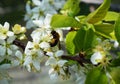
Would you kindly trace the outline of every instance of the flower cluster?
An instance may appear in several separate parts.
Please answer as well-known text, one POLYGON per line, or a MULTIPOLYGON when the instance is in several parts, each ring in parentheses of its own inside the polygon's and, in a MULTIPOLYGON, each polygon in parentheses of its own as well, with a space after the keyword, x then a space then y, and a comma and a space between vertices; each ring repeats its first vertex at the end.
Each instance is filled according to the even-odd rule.
MULTIPOLYGON (((117 21, 117 19, 112 17, 108 18, 109 15, 106 15, 108 10, 108 6, 110 5, 110 0, 104 0, 103 4, 96 11, 92 13, 87 16, 79 15, 80 10, 79 8, 80 0, 68 0, 66 4, 64 6, 62 10, 60 10, 64 3, 65 3, 66 0, 29 0, 26 5, 26 8, 25 21, 27 21, 26 26, 28 28, 35 28, 30 35, 32 40, 28 40, 26 45, 19 41, 26 39, 27 38, 25 34, 26 30, 26 28, 18 24, 15 24, 10 30, 10 26, 8 22, 5 22, 4 25, 0 25, 0 79, 3 83, 8 81, 5 81, 10 79, 9 75, 3 70, 5 70, 19 65, 24 67, 30 72, 32 71, 37 72, 41 71, 41 62, 44 62, 47 67, 49 67, 49 69, 48 73, 50 77, 52 80, 56 80, 60 75, 62 79, 68 79, 71 75, 75 77, 78 84, 96 84, 96 80, 100 80, 100 84, 107 84, 112 81, 116 81, 116 76, 115 78, 117 71, 119 74, 120 65, 119 60, 120 62, 120 55, 116 56, 118 54, 113 55, 110 51, 114 48, 116 50, 119 46, 120 38, 119 40, 120 34, 119 35, 120 27, 119 29, 120 16, 117 21), (63 31, 61 30, 66 30, 65 32, 66 38, 63 37, 63 31), (114 25, 108 22, 112 22, 116 20, 116 24, 114 25), (60 11, 61 11, 61 14, 56 14, 60 11), (105 12, 105 14, 101 15, 102 12, 105 12), (65 46, 61 44, 65 44, 67 46, 65 46), (105 11, 103 9, 104 7, 105 11), (68 53, 66 51, 67 49, 68 53), (93 78, 91 76, 92 74, 93 78)), ((113 12, 109 12, 107 13, 111 16, 117 15, 119 14, 113 12)))
POLYGON ((96 65, 100 63, 104 65, 102 66, 106 66, 106 65, 109 61, 108 62, 108 57, 106 56, 110 56, 109 50, 111 49, 112 45, 108 39, 103 41, 99 38, 97 38, 98 42, 98 46, 97 44, 93 50, 94 54, 93 52, 93 56, 92 54, 90 61, 91 59, 92 64, 96 65))
POLYGON ((58 78, 59 75, 63 77, 63 79, 67 78, 66 75, 65 70, 66 72, 67 67, 65 66, 64 66, 67 61, 68 60, 63 60, 59 58, 63 55, 64 51, 60 50, 56 51, 55 53, 51 52, 49 52, 45 53, 49 56, 49 58, 46 63, 46 66, 50 65, 51 67, 51 69, 49 71, 50 78, 53 80, 54 78, 54 80, 58 78))
POLYGON ((0 66, 0 69, 9 68, 14 66, 18 66, 21 62, 22 58, 21 54, 22 56, 22 53, 19 48, 19 47, 13 44, 13 42, 17 39, 22 37, 22 39, 24 39, 23 34, 24 32, 25 34, 25 28, 24 28, 20 26, 19 28, 19 32, 17 32, 17 30, 18 26, 17 28, 13 27, 13 29, 12 27, 13 31, 10 31, 10 26, 8 22, 4 22, 6 23, 2 26, 1 24, 0 27, 0 31, 1 29, 0 34, 0 54, 1 60, 0 58, 0 63, 4 63, 0 66), (21 34, 23 35, 20 35, 21 34))
MULTIPOLYGON (((63 51, 60 52, 58 47, 56 43, 53 47, 52 42, 54 45, 54 41, 53 40, 55 39, 53 34, 51 33, 53 32, 57 33, 59 35, 58 40, 59 42, 59 37, 62 38, 60 35, 61 34, 51 28, 50 24, 51 18, 52 16, 49 14, 47 14, 47 15, 44 20, 45 21, 37 20, 33 21, 35 25, 36 24, 39 27, 36 29, 31 33, 32 41, 28 41, 28 42, 25 49, 25 57, 23 65, 27 67, 28 71, 40 71, 40 63, 45 56, 50 56, 50 58, 48 60, 52 60, 50 59, 52 56, 52 58, 54 57, 53 54, 53 52, 62 53, 63 51), (50 54, 48 54, 49 52, 50 54), (50 55, 51 53, 52 55, 50 55)), ((55 63, 54 66, 57 66, 57 60, 55 60, 57 58, 58 54, 56 56, 53 61, 55 62, 56 61, 56 65, 55 63)), ((51 63, 50 63, 46 65, 51 65, 51 63)), ((61 65, 61 66, 62 67, 64 64, 61 65)), ((62 55, 61 53, 60 55, 62 55)), ((58 64, 59 66, 59 63, 58 64)))
POLYGON ((43 21, 46 15, 49 14, 54 15, 52 14, 57 14, 58 10, 64 5, 65 1, 66 0, 31 0, 33 1, 28 1, 28 3, 26 5, 26 12, 27 12, 24 19, 26 22, 27 20, 26 27, 27 28, 35 27, 36 25, 32 22, 35 20, 39 20, 43 21), (33 4, 33 6, 30 5, 33 4))

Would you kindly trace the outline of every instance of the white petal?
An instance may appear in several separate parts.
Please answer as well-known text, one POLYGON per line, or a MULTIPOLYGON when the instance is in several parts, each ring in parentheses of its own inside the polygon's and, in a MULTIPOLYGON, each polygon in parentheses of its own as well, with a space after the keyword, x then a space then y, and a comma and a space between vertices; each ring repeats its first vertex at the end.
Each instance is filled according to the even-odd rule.
POLYGON ((34 66, 37 71, 41 70, 40 69, 40 62, 36 60, 34 60, 33 63, 34 66))
POLYGON ((26 6, 26 10, 29 15, 31 13, 31 9, 29 3, 27 3, 26 6))
POLYGON ((58 73, 52 69, 49 70, 49 75, 51 80, 56 80, 58 77, 58 73))
POLYGON ((13 60, 12 63, 12 67, 15 67, 19 65, 21 63, 17 60, 13 60))
POLYGON ((8 69, 12 66, 9 64, 2 64, 1 66, 0 64, 0 69, 8 69))
POLYGON ((33 42, 38 43, 40 42, 42 33, 41 30, 42 29, 38 29, 34 30, 31 34, 31 36, 33 40, 33 42))
POLYGON ((7 36, 14 36, 14 33, 10 31, 8 31, 7 34, 7 36))
POLYGON ((7 39, 7 43, 13 43, 14 39, 15 41, 15 36, 11 36, 7 39))
POLYGON ((1 45, 5 45, 5 40, 1 39, 0 38, 0 43, 1 45))
POLYGON ((10 49, 13 50, 17 50, 19 48, 15 45, 10 45, 10 49))
POLYGON ((5 56, 6 52, 6 47, 4 46, 0 46, 0 56, 5 56))
MULTIPOLYGON (((32 20, 37 19, 39 19, 39 14, 38 13, 34 13, 32 17, 31 18, 32 20)), ((36 10, 32 11, 35 12, 36 10)), ((38 10, 40 9, 36 9, 38 10)))
POLYGON ((42 42, 41 41, 40 46, 42 49, 50 48, 50 44, 47 42, 42 42))
POLYGON ((0 57, 0 63, 5 59, 5 55, 4 57, 0 57))
POLYGON ((4 24, 4 29, 5 27, 8 31, 10 26, 9 24, 10 23, 6 22, 4 24))
POLYGON ((46 28, 50 28, 50 24, 52 16, 53 15, 47 14, 44 21, 44 24, 46 28))
POLYGON ((32 42, 28 41, 28 42, 25 49, 25 54, 30 54, 30 48, 33 48, 34 46, 32 42))
POLYGON ((41 20, 33 20, 33 23, 39 27, 42 27, 43 25, 43 21, 41 20))
POLYGON ((66 62, 69 62, 66 60, 60 60, 59 59, 58 64, 61 68, 66 62))
POLYGON ((32 59, 31 56, 28 56, 24 59, 25 61, 23 65, 30 65, 28 64, 32 63, 32 59))
POLYGON ((8 55, 12 55, 13 52, 12 51, 10 48, 7 48, 7 53, 8 55))
POLYGON ((0 39, 4 40, 4 39, 8 38, 6 37, 8 36, 2 33, 0 33, 0 39))
POLYGON ((60 68, 59 72, 61 73, 59 74, 66 75, 63 69, 64 68, 60 68))
POLYGON ((45 64, 46 66, 51 65, 56 65, 57 64, 57 60, 53 57, 50 57, 46 62, 45 64))
POLYGON ((91 57, 90 59, 92 63, 92 64, 96 65, 100 62, 103 57, 100 52, 95 52, 91 57))
POLYGON ((36 26, 34 24, 32 21, 32 20, 28 20, 26 23, 26 28, 29 29, 36 26))
POLYGON ((32 0, 33 3, 38 6, 41 5, 41 1, 39 0, 32 0))
POLYGON ((30 65, 26 65, 28 71, 31 72, 31 66, 30 65))
POLYGON ((21 52, 18 50, 17 50, 15 54, 15 56, 16 56, 21 60, 22 60, 22 56, 23 56, 21 52))
POLYGON ((63 31, 59 29, 56 29, 58 30, 54 30, 59 34, 60 38, 60 41, 63 41, 64 40, 63 35, 63 31))
POLYGON ((53 52, 48 52, 45 54, 51 57, 53 57, 54 53, 53 55, 53 52))
POLYGON ((64 51, 62 50, 57 50, 59 51, 55 52, 55 56, 58 57, 63 55, 64 53, 64 51))
POLYGON ((44 52, 42 50, 38 50, 37 53, 40 58, 44 56, 44 52))

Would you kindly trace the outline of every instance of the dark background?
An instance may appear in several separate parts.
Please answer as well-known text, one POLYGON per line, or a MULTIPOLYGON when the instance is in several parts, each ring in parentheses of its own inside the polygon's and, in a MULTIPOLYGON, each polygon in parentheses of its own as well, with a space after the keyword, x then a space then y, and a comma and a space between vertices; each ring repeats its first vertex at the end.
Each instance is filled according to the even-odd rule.
MULTIPOLYGON (((0 0, 0 24, 2 24, 6 21, 10 23, 12 25, 16 24, 16 23, 20 24, 24 26, 25 24, 24 18, 25 10, 25 5, 27 0, 0 0)), ((119 3, 120 5, 120 0, 112 0, 111 10, 113 10, 119 12, 120 11, 120 7, 119 3)), ((80 5, 82 6, 81 9, 83 8, 87 10, 81 11, 84 12, 80 14, 86 14, 90 12, 88 11, 89 9, 90 4, 85 4, 87 3, 80 5)), ((95 4, 95 8, 96 6, 98 4, 95 4)))

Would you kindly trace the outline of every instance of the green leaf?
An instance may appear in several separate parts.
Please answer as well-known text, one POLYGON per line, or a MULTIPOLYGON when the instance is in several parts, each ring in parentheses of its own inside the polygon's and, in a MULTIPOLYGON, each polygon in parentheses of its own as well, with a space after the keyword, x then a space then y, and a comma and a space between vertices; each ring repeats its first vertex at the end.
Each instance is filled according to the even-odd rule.
POLYGON ((96 23, 100 21, 104 18, 107 13, 108 10, 110 6, 111 0, 104 0, 104 1, 100 7, 93 12, 88 15, 86 19, 87 21, 88 22, 92 24, 96 23))
POLYGON ((120 66, 120 58, 116 59, 115 59, 111 62, 111 66, 114 67, 120 66))
POLYGON ((120 72, 120 67, 115 67, 115 69, 114 67, 110 73, 112 77, 112 78, 115 82, 115 84, 120 84, 120 74, 119 76, 120 72))
POLYGON ((80 5, 80 0, 68 0, 65 4, 61 11, 63 13, 67 13, 69 17, 70 16, 74 16, 78 14, 80 10, 79 3, 80 5))
POLYGON ((111 66, 114 67, 120 66, 120 53, 118 53, 117 58, 113 59, 111 63, 111 66))
POLYGON ((66 46, 68 53, 73 54, 73 55, 78 52, 79 52, 80 48, 79 49, 79 44, 75 44, 74 41, 75 38, 77 42, 78 41, 79 43, 79 40, 76 39, 75 37, 76 37, 77 31, 72 31, 68 33, 66 37, 66 46))
POLYGON ((86 79, 85 84, 108 84, 108 79, 105 72, 100 69, 96 68, 95 68, 91 70, 87 75, 86 79))
POLYGON ((119 43, 120 43, 120 13, 119 16, 117 20, 116 19, 115 28, 115 35, 119 43))
POLYGON ((98 25, 94 25, 94 26, 96 33, 106 38, 112 38, 110 34, 111 33, 112 33, 114 29, 114 25, 110 24, 96 24, 98 25))
POLYGON ((91 28, 89 29, 82 28, 77 31, 72 31, 67 34, 66 39, 66 47, 68 52, 73 55, 80 52, 80 51, 84 51, 90 48, 91 47, 94 36, 94 33, 92 29, 91 28))
POLYGON ((119 15, 119 13, 110 11, 108 12, 107 13, 104 19, 102 20, 109 21, 116 21, 118 19, 119 15))
POLYGON ((52 17, 51 26, 54 28, 67 27, 75 27, 80 28, 81 27, 81 23, 80 23, 75 19, 72 17, 67 16, 63 15, 59 15, 57 14, 52 17))

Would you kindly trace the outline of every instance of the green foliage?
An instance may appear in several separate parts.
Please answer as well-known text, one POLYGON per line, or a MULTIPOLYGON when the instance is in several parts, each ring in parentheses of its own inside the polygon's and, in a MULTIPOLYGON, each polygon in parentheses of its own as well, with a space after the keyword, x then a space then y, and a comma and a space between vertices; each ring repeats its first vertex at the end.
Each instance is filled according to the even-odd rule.
POLYGON ((114 25, 110 24, 96 24, 98 25, 94 25, 94 26, 96 33, 104 37, 108 38, 112 38, 110 34, 111 33, 114 31, 114 25))
POLYGON ((120 72, 120 67, 116 67, 115 69, 114 67, 110 73, 112 77, 113 81, 114 79, 115 84, 120 84, 120 74, 119 76, 120 72))
POLYGON ((92 69, 87 75, 87 77, 85 83, 86 84, 108 84, 108 79, 105 72, 103 70, 96 68, 92 69))
POLYGON ((68 53, 73 54, 73 55, 78 52, 79 52, 80 48, 79 45, 74 43, 74 39, 76 42, 80 42, 78 41, 80 40, 75 38, 77 34, 77 31, 72 31, 68 33, 66 37, 66 46, 68 53))
POLYGON ((77 31, 72 31, 67 34, 66 39, 66 47, 68 52, 73 55, 80 52, 80 51, 84 51, 90 48, 91 47, 94 36, 94 33, 92 29, 90 28, 91 29, 82 28, 77 31))
POLYGON ((115 35, 119 43, 120 43, 120 15, 119 13, 119 17, 116 21, 115 26, 115 35))
POLYGON ((118 55, 113 61, 112 59, 111 66, 114 67, 120 66, 120 53, 118 53, 118 55))
POLYGON ((107 13, 104 19, 102 20, 109 21, 116 21, 118 19, 119 15, 119 13, 114 12, 111 11, 107 12, 107 13))
POLYGON ((63 15, 59 15, 57 14, 52 17, 51 26, 54 28, 69 27, 75 27, 80 28, 81 27, 81 23, 80 23, 75 19, 72 17, 67 16, 63 15), (57 18, 57 19, 56 20, 56 18, 57 18))
POLYGON ((78 14, 80 10, 79 3, 80 5, 80 0, 68 0, 65 4, 61 11, 61 12, 65 13, 63 12, 67 13, 68 16, 74 16, 78 14))
POLYGON ((110 6, 111 0, 104 0, 103 4, 97 9, 93 12, 88 15, 86 19, 86 21, 93 24, 98 22, 102 20, 105 16, 106 15, 108 10, 110 6))

